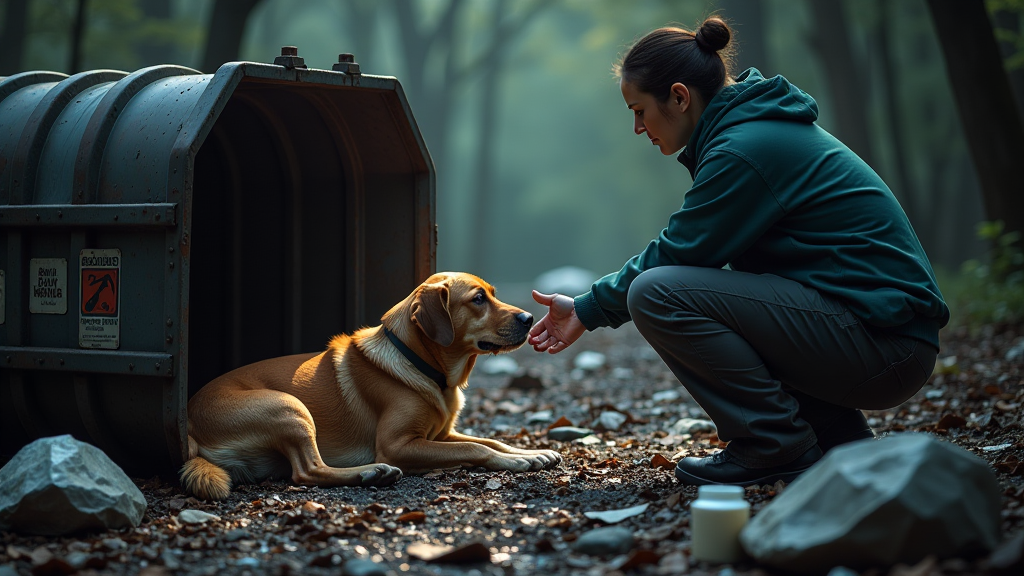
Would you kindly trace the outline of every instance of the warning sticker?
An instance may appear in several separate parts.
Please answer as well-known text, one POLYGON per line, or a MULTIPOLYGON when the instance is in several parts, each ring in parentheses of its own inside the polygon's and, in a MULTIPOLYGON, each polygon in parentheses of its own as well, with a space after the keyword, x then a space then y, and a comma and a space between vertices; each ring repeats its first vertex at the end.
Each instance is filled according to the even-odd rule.
POLYGON ((81 299, 79 341, 80 347, 89 348, 118 349, 119 345, 119 315, 121 254, 119 249, 86 249, 80 253, 80 285, 81 299))
POLYGON ((5 303, 6 299, 5 280, 5 271, 0 269, 0 325, 5 324, 5 303))
POLYGON ((62 258, 38 258, 30 260, 29 275, 29 312, 36 314, 67 314, 67 260, 62 258))

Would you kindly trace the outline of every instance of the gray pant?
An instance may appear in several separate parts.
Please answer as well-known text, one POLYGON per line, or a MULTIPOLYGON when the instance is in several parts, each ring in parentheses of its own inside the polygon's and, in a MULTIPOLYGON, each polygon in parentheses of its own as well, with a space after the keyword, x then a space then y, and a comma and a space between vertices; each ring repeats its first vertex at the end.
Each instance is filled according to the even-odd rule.
POLYGON ((849 418, 856 409, 882 409, 896 406, 916 394, 931 373, 938 351, 928 343, 870 328, 858 320, 843 304, 799 283, 769 274, 758 275, 728 270, 682 266, 664 266, 644 272, 631 282, 627 305, 635 325, 692 396, 716 423, 720 439, 731 442, 729 450, 742 465, 754 468, 781 465, 794 459, 817 443, 815 428, 829 422, 849 418))

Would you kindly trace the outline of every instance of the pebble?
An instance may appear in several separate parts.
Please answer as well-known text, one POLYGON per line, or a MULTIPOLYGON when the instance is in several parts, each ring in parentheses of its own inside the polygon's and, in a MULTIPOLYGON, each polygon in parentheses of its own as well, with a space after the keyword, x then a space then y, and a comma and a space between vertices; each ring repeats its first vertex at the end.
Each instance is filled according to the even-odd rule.
POLYGON ((585 437, 592 434, 592 430, 588 429, 569 426, 562 427, 559 427, 548 430, 547 435, 551 440, 565 441, 569 441, 585 437))
POLYGON ((827 574, 827 576, 859 576, 859 573, 851 569, 844 566, 836 566, 830 570, 827 574))
POLYGON ((123 550, 127 548, 127 543, 119 538, 107 538, 102 540, 102 544, 106 549, 110 551, 115 552, 123 550))
POLYGON ((574 366, 579 369, 586 370, 594 370, 603 367, 606 362, 605 355, 601 353, 590 351, 582 351, 574 359, 574 366))
POLYGON ((592 434, 579 439, 581 440, 578 441, 584 445, 592 445, 599 444, 603 441, 597 436, 592 434))
POLYGON ((386 576, 387 572, 383 567, 369 560, 361 559, 353 559, 348 561, 343 565, 342 576, 386 576))
POLYGON ((228 531, 224 535, 224 540, 228 542, 235 542, 242 539, 248 538, 250 534, 247 530, 241 529, 236 529, 228 531))
POLYGON ((700 431, 715 431, 717 428, 714 423, 708 420, 700 420, 692 418, 682 418, 671 426, 671 432, 678 434, 694 433, 700 431))
POLYGON ((681 396, 679 392, 675 390, 665 390, 657 392, 652 395, 652 399, 654 402, 673 401, 678 400, 681 396))
POLYGON ((625 367, 615 367, 612 371, 611 376, 615 379, 624 380, 628 380, 633 378, 634 374, 633 370, 629 368, 625 367))
POLYGON ((575 542, 573 546, 575 551, 589 555, 602 556, 627 553, 633 548, 634 540, 632 531, 622 527, 604 527, 591 530, 581 535, 575 542))
POLYGON ((8 564, 0 565, 0 576, 19 576, 17 571, 13 564, 14 563, 8 564))
POLYGON ((237 560, 236 563, 237 566, 247 568, 256 568, 260 566, 260 562, 257 558, 249 557, 245 557, 237 560))
POLYGON ((212 520, 217 520, 221 519, 217 516, 203 511, 191 509, 187 509, 181 511, 177 516, 178 521, 185 524, 202 524, 212 520))
POLYGON ((604 411, 597 418, 592 425, 596 428, 602 428, 606 430, 617 430, 625 423, 628 418, 627 416, 619 412, 611 411, 604 411))
POLYGON ((514 359, 507 356, 497 356, 488 359, 480 364, 480 369, 486 374, 492 375, 507 374, 513 374, 517 372, 519 368, 518 363, 514 359))
POLYGON ((527 424, 539 424, 552 422, 554 419, 552 410, 543 410, 529 414, 527 420, 527 424))

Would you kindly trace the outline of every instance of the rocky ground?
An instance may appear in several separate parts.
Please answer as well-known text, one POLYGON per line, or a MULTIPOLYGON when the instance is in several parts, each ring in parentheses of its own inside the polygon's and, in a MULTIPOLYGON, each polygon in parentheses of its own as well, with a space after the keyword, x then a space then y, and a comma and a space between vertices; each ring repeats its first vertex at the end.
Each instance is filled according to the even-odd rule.
MULTIPOLYGON (((716 566, 690 560, 689 506, 697 490, 679 485, 671 473, 671 461, 687 454, 703 454, 722 447, 713 431, 686 432, 672 425, 681 419, 705 417, 631 325, 615 330, 600 330, 560 355, 537 354, 528 348, 481 363, 473 375, 461 427, 520 447, 557 449, 565 458, 559 469, 519 474, 471 469, 442 471, 404 478, 392 487, 380 489, 317 489, 274 483, 237 487, 227 501, 207 504, 184 495, 174 479, 136 479, 149 504, 140 527, 68 538, 26 537, 0 532, 0 574, 150 574, 453 574, 458 575, 681 574, 761 575, 770 572, 750 562, 716 566), (589 437, 568 441, 550 440, 546 430, 560 420, 597 430, 589 437), (626 529, 588 546, 594 528, 611 525, 626 529), (514 374, 501 372, 503 360, 515 360, 514 374)), ((988 327, 979 333, 947 332, 935 375, 913 399, 894 409, 867 413, 879 436, 910 429, 940 435, 990 462, 1001 484, 1004 543, 998 557, 927 559, 918 565, 866 572, 875 575, 911 576, 1022 573, 1019 557, 1024 543, 1024 438, 1020 411, 1024 400, 1024 327, 988 327)), ((755 515, 786 486, 780 485, 747 488, 746 495, 755 515)))

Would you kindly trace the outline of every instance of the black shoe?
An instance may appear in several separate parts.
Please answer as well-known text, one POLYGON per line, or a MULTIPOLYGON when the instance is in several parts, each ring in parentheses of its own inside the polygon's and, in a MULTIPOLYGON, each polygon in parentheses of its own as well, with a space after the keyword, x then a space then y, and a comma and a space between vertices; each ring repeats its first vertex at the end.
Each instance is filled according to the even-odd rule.
POLYGON ((821 449, 816 444, 790 463, 778 466, 766 468, 748 468, 740 465, 728 451, 728 448, 711 456, 702 458, 692 457, 683 458, 676 466, 675 475, 680 482, 691 485, 724 484, 741 486, 760 485, 771 485, 780 480, 790 482, 809 468, 823 456, 821 449))

